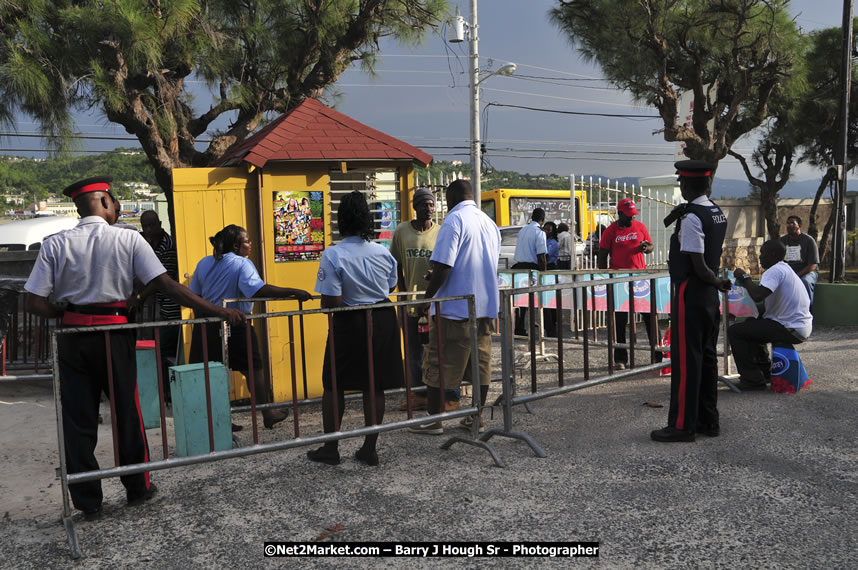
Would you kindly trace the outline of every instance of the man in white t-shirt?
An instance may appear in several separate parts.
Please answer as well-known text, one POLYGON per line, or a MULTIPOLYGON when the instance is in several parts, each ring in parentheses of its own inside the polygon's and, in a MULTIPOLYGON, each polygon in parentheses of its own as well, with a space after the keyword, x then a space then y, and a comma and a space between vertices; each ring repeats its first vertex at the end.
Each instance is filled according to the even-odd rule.
POLYGON ((767 343, 774 343, 790 345, 804 342, 812 332, 812 316, 810 312, 810 301, 802 281, 785 261, 786 247, 780 240, 769 240, 761 246, 760 261, 764 271, 759 285, 754 284, 743 269, 735 269, 736 284, 745 287, 754 302, 764 302, 765 312, 758 318, 737 323, 729 327, 728 336, 735 361, 740 374, 739 387, 743 390, 764 390, 771 377, 771 361, 767 343))

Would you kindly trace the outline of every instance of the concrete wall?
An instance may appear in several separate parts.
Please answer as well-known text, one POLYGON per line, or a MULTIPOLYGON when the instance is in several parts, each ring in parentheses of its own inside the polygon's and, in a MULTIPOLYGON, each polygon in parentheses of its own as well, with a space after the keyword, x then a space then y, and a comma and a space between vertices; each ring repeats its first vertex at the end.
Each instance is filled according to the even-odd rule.
MULTIPOLYGON (((765 221, 760 209, 760 202, 756 200, 722 200, 717 202, 724 212, 728 220, 728 227, 727 236, 733 238, 751 238, 765 235, 765 221)), ((786 234, 786 218, 791 215, 798 215, 803 221, 802 228, 805 232, 809 225, 810 212, 813 202, 811 198, 805 199, 782 199, 778 201, 777 209, 781 235, 786 234)), ((816 219, 820 234, 831 212, 833 205, 831 199, 821 199, 816 215, 816 219)))

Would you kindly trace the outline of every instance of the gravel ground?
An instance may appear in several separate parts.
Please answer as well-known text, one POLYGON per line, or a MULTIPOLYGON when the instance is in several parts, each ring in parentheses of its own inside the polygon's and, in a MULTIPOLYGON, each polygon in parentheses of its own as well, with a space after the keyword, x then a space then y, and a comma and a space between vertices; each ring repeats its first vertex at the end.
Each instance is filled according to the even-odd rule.
MULTIPOLYGON (((460 443, 445 451, 438 448, 450 435, 467 435, 451 420, 443 438, 393 431, 379 436, 380 467, 366 467, 351 458, 360 441, 351 438, 341 443, 342 464, 335 467, 308 462, 300 448, 153 473, 161 492, 150 502, 137 508, 125 507, 123 490, 117 479, 105 480, 105 517, 93 523, 74 516, 83 558, 72 561, 63 527, 58 523, 62 498, 53 471, 58 462, 52 394, 45 382, 0 383, 2 450, 0 454, 0 510, 5 513, 0 528, 0 566, 7 568, 208 567, 484 567, 568 566, 571 562, 540 558, 316 558, 263 558, 264 541, 600 541, 600 557, 572 560, 575 566, 621 568, 753 567, 757 568, 858 567, 858 438, 854 437, 858 387, 855 368, 858 327, 821 329, 799 351, 814 383, 798 395, 719 392, 722 435, 688 444, 660 444, 650 441, 648 431, 665 426, 670 382, 653 374, 615 381, 530 404, 532 414, 516 406, 512 427, 531 436, 549 455, 540 459, 520 440, 496 437, 489 442, 507 466, 497 469, 486 451, 460 443)), ((300 412, 305 437, 321 430, 319 406, 310 406, 300 412)), ((573 348, 565 352, 568 384, 580 375, 581 349, 573 348)), ((291 437, 291 424, 261 434, 263 442, 291 437)), ((349 403, 344 427, 360 426, 360 405, 349 403)), ((107 465, 111 456, 107 415, 99 451, 107 465)), ((540 364, 542 385, 557 381, 553 364, 540 364)), ((591 360, 594 375, 605 374, 604 349, 591 360)), ((149 431, 154 456, 160 457, 158 429, 149 431)), ((485 411, 488 428, 503 426, 497 409, 492 417, 485 411)), ((519 394, 529 391, 529 370, 519 380, 519 394)), ((405 417, 394 409, 386 417, 388 421, 405 417)), ((401 397, 389 398, 388 411, 395 408, 401 397)), ((251 439, 246 429, 241 435, 246 446, 251 439)), ((494 385, 490 400, 501 393, 494 385)))

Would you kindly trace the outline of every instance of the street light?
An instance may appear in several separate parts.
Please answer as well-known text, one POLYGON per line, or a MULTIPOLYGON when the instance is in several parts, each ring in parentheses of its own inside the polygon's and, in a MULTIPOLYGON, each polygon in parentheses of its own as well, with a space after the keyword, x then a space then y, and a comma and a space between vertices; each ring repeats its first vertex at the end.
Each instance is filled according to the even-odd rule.
POLYGON ((517 66, 513 63, 507 63, 495 71, 480 77, 479 72, 477 8, 477 0, 470 0, 470 24, 461 16, 457 7, 456 15, 453 21, 453 37, 447 41, 451 43, 459 43, 465 40, 466 30, 469 40, 469 49, 470 71, 469 75, 470 103, 469 109, 470 119, 470 155, 472 186, 477 207, 481 207, 481 146, 479 128, 479 85, 488 78, 497 75, 509 76, 515 72, 517 66))

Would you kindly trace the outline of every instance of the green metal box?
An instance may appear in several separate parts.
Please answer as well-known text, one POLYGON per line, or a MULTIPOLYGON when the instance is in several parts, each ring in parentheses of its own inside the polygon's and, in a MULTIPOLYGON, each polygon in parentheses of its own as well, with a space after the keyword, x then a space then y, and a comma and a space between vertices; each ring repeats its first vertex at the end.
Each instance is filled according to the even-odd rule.
MULTIPOLYGON (((177 453, 178 457, 210 453, 208 425, 208 415, 206 411, 206 394, 204 365, 200 363, 170 367, 170 383, 177 453)), ((215 451, 232 449, 232 440, 230 406, 228 391, 227 371, 221 363, 209 362, 209 370, 214 447, 215 451)))
POLYGON ((160 427, 160 405, 159 400, 156 353, 154 341, 136 341, 136 361, 138 394, 140 407, 144 428, 148 429, 160 427))

